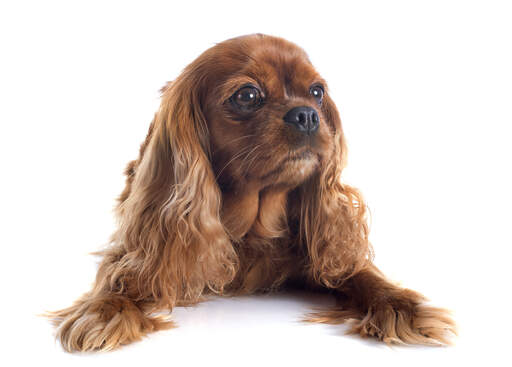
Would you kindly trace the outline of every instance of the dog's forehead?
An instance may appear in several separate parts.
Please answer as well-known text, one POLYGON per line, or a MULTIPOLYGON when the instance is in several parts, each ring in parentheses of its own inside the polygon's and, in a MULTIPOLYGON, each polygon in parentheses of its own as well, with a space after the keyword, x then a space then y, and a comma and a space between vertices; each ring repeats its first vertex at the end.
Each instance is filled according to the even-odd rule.
POLYGON ((270 97, 279 99, 294 96, 303 96, 308 93, 311 85, 315 83, 320 83, 326 87, 325 83, 310 61, 308 56, 304 50, 295 44, 280 38, 256 35, 252 35, 231 40, 221 45, 219 54, 223 57, 222 61, 210 64, 222 65, 225 69, 221 71, 218 69, 213 73, 219 77, 216 82, 217 90, 216 94, 221 103, 228 98, 238 89, 247 84, 256 84, 270 97))
POLYGON ((308 89, 311 84, 322 79, 311 63, 304 52, 300 49, 294 49, 262 48, 256 50, 251 56, 244 68, 243 73, 253 78, 263 85, 270 93, 279 95, 283 94, 292 93, 296 90, 308 89))

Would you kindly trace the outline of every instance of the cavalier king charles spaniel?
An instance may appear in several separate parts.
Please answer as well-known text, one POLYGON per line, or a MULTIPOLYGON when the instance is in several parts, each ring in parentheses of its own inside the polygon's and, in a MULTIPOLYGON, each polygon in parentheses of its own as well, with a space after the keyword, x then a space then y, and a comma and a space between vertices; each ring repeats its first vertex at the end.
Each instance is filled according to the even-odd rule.
POLYGON ((137 158, 126 167, 126 184, 116 209, 119 225, 102 257, 93 288, 70 307, 48 314, 58 327, 57 335, 66 351, 110 350, 137 340, 149 332, 172 327, 174 323, 158 311, 199 302, 209 295, 241 295, 282 289, 289 286, 332 293, 338 300, 336 307, 310 315, 309 321, 328 323, 350 322, 349 332, 391 343, 408 344, 447 344, 456 327, 447 311, 429 306, 421 294, 398 286, 387 279, 372 262, 365 205, 359 192, 339 180, 346 161, 346 146, 338 111, 330 96, 326 81, 317 72, 302 49, 284 39, 257 34, 227 40, 207 50, 162 89, 161 103, 137 158))

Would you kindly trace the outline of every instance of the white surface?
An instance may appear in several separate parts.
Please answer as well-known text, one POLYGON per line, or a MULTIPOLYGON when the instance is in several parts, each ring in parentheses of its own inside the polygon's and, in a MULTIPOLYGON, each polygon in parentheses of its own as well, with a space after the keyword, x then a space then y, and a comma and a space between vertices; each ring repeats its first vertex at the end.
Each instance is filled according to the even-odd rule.
POLYGON ((484 1, 320 2, 306 1, 282 2, 163 3, 146 2, 138 7, 130 2, 12 2, 0 4, 0 123, 2 283, 0 361, 2 365, 132 365, 281 365, 441 365, 476 363, 504 365, 511 361, 506 355, 509 335, 511 216, 510 176, 512 104, 511 12, 507 2, 484 1), (280 35, 302 45, 326 80, 340 109, 350 151, 346 180, 363 191, 372 212, 372 238, 377 263, 387 275, 429 296, 435 304, 455 309, 461 333, 455 348, 393 348, 343 335, 344 326, 304 325, 297 320, 312 307, 329 304, 333 300, 300 293, 215 300, 190 309, 176 309, 173 314, 180 328, 158 333, 118 351, 99 355, 68 355, 54 342, 50 325, 35 314, 66 306, 91 286, 97 261, 87 254, 105 244, 114 227, 111 210, 123 186, 122 170, 129 160, 135 158, 158 103, 158 88, 173 78, 202 51, 225 38, 256 32, 280 35))

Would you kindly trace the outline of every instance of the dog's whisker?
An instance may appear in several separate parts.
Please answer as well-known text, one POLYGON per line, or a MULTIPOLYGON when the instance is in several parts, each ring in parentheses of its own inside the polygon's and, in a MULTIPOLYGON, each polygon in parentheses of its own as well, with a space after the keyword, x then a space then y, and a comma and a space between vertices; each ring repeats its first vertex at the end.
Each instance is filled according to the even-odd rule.
POLYGON ((243 139, 244 139, 256 136, 254 135, 256 134, 248 134, 250 135, 245 135, 231 140, 225 143, 224 142, 224 146, 228 146, 234 143, 243 139))
POLYGON ((263 145, 263 143, 256 145, 244 158, 240 165, 240 167, 245 167, 243 175, 244 176, 247 174, 248 170, 249 166, 248 168, 247 161, 248 161, 250 156, 255 152, 256 152, 255 156, 256 155, 258 154, 257 151, 257 149, 261 148, 263 145))
POLYGON ((223 167, 216 176, 216 180, 220 177, 223 171, 233 162, 247 152, 250 148, 251 147, 246 147, 237 154, 232 157, 223 167))

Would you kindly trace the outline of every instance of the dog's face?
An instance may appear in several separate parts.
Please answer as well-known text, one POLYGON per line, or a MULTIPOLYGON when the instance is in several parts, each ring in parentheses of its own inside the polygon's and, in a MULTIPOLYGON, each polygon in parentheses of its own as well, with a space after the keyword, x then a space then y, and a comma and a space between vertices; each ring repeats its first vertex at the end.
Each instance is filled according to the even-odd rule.
POLYGON ((328 96, 326 83, 315 70, 302 49, 286 41, 273 38, 258 37, 227 43, 229 50, 219 50, 212 57, 219 66, 217 77, 210 78, 210 87, 205 95, 204 112, 209 131, 214 173, 221 184, 229 186, 235 183, 257 182, 262 185, 278 184, 295 187, 320 169, 333 154, 337 121, 333 121, 332 116, 337 115, 335 108, 328 96))

